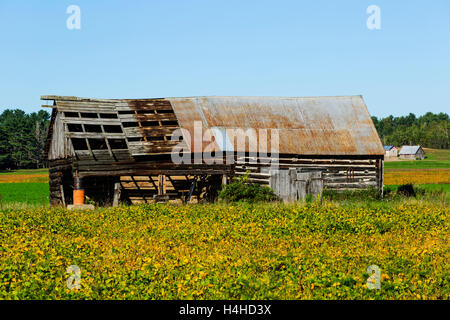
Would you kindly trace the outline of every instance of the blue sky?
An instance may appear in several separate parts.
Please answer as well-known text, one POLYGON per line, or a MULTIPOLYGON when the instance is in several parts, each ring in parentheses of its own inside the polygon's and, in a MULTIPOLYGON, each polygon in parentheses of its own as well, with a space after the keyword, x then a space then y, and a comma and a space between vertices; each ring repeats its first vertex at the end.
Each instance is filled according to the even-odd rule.
POLYGON ((160 0, 140 1, 50 0, 42 1, 0 0, 0 110, 16 107, 32 112, 40 109, 40 96, 49 94, 104 98, 140 98, 209 95, 272 96, 310 96, 363 95, 370 112, 374 116, 401 115, 413 112, 419 115, 428 111, 449 113, 450 107, 450 0, 416 1, 344 0, 288 1, 242 0, 238 1, 160 0), (373 3, 381 8, 381 30, 368 30, 366 8, 373 3), (66 29, 67 10, 68 5, 78 5, 81 10, 81 30, 66 29))

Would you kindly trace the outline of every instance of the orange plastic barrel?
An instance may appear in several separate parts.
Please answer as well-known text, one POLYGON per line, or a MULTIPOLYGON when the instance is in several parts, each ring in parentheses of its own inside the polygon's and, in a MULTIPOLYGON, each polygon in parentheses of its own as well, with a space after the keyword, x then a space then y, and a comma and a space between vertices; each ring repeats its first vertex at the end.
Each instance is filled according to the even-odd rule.
POLYGON ((84 203, 84 190, 82 186, 82 182, 81 178, 78 177, 78 171, 77 174, 74 179, 73 201, 73 204, 76 205, 83 205, 84 203))
POLYGON ((84 204, 84 190, 73 190, 73 204, 76 205, 80 205, 84 204))

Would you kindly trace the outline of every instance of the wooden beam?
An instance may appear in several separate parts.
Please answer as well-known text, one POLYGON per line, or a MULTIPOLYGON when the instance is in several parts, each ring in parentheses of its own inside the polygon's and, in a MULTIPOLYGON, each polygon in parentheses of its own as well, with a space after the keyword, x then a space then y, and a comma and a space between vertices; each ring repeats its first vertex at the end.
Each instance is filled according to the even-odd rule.
MULTIPOLYGON (((89 143, 88 138, 85 138, 85 141, 91 156, 95 161, 96 159, 96 158, 93 152, 92 151, 91 147, 89 143)), ((83 133, 87 133, 86 132, 84 124, 81 124, 83 132, 83 133)))
POLYGON ((142 114, 137 113, 133 114, 120 114, 118 115, 121 121, 129 122, 140 121, 176 121, 177 119, 174 113, 160 113, 162 114, 155 113, 151 114, 153 113, 142 114))
POLYGON ((90 124, 99 125, 103 124, 112 125, 120 125, 121 123, 120 119, 97 118, 85 118, 65 117, 61 117, 61 119, 64 123, 73 124, 90 124))
POLYGON ((154 181, 152 177, 152 176, 149 175, 149 177, 148 175, 149 179, 153 185, 156 191, 157 189, 158 191, 158 187, 154 181))
POLYGON ((62 182, 60 185, 60 189, 62 201, 63 206, 66 207, 65 198, 64 190, 62 182))
POLYGON ((114 192, 113 203, 113 207, 117 207, 119 205, 119 201, 120 197, 121 186, 120 182, 116 182, 114 185, 114 192))
POLYGON ((164 174, 160 174, 159 176, 158 174, 158 195, 164 195, 166 192, 166 179, 164 174))
POLYGON ((104 132, 106 133, 88 132, 69 132, 65 131, 65 136, 69 138, 98 138, 123 139, 125 138, 123 134, 121 133, 110 133, 104 132))
POLYGON ((101 137, 105 140, 109 153, 112 158, 117 161, 117 160, 114 155, 111 148, 107 137, 104 129, 103 125, 101 125, 101 129, 103 134, 103 137, 101 137))
POLYGON ((123 104, 125 103, 126 105, 126 101, 122 99, 103 99, 89 98, 85 98, 73 96, 68 96, 48 95, 44 95, 40 97, 40 100, 48 100, 69 101, 83 102, 106 103, 123 104))
POLYGON ((93 177, 98 176, 96 177, 109 176, 132 176, 130 175, 143 176, 154 175, 156 176, 161 174, 168 175, 183 175, 187 174, 194 175, 221 175, 226 172, 223 170, 175 170, 140 170, 129 169, 125 170, 103 171, 79 171, 79 177, 87 177, 91 176, 93 177))

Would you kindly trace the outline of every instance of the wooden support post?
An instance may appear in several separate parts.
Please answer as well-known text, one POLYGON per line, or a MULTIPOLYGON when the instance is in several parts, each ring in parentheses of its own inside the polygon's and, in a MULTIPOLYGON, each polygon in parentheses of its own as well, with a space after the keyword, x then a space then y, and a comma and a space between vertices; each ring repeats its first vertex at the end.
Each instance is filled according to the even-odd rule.
POLYGON ((166 193, 166 189, 167 185, 166 182, 167 180, 165 175, 162 175, 163 185, 163 193, 161 193, 165 195, 166 193))
POLYGON ((159 175, 158 176, 158 187, 157 194, 160 195, 162 194, 162 181, 161 177, 163 176, 159 175))
POLYGON ((113 203, 113 207, 117 207, 119 205, 119 201, 120 197, 121 187, 120 182, 116 182, 114 185, 114 192, 113 203))
POLYGON ((60 184, 60 189, 62 201, 63 206, 66 207, 65 198, 63 186, 64 185, 60 184))
POLYGON ((228 181, 227 179, 227 175, 223 175, 222 178, 222 183, 223 185, 227 185, 228 181))
POLYGON ((189 193, 186 199, 186 203, 189 203, 195 188, 196 184, 197 176, 195 176, 192 181, 191 187, 190 188, 189 193))
POLYGON ((384 186, 384 163, 383 159, 380 159, 380 193, 382 198, 383 198, 384 186))
POLYGON ((158 175, 158 195, 162 195, 166 193, 166 182, 165 175, 158 175))

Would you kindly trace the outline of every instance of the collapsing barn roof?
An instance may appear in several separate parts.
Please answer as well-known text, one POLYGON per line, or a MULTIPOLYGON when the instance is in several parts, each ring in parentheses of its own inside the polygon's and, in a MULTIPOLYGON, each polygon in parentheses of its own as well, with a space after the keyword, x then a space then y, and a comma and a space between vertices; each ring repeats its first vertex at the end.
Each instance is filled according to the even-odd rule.
MULTIPOLYGON (((183 139, 190 142, 190 150, 194 151, 194 122, 201 122, 203 129, 212 129, 213 135, 230 128, 254 129, 258 136, 259 129, 278 130, 279 136, 279 145, 278 150, 280 154, 317 155, 384 155, 384 149, 365 104, 361 96, 321 97, 201 97, 148 99, 91 99, 74 97, 42 96, 41 100, 54 100, 53 107, 65 113, 62 118, 65 123, 78 124, 99 122, 96 120, 82 117, 81 113, 95 111, 104 114, 114 114, 118 117, 106 117, 99 120, 121 125, 124 131, 123 135, 127 140, 127 146, 132 156, 164 152, 169 153, 173 146, 167 138, 176 128, 186 129, 193 139, 183 139), (155 135, 154 131, 165 136, 163 143, 148 138, 155 135), (78 112, 79 119, 73 118, 72 111, 78 112), (130 127, 129 122, 140 124, 135 127, 130 127)), ((248 144, 243 148, 231 141, 233 151, 248 151, 248 144)), ((216 149, 226 149, 222 143, 217 143, 216 149)), ((49 130, 49 142, 53 133, 49 130)), ((121 134, 117 133, 112 134, 117 138, 121 134)), ((203 142, 203 148, 210 142, 203 142)))
POLYGON ((51 204, 71 203, 70 192, 74 175, 84 180, 86 196, 101 203, 117 203, 122 200, 136 203, 140 201, 172 199, 188 199, 195 191, 198 199, 214 199, 221 182, 230 181, 231 177, 248 174, 248 182, 273 186, 272 173, 278 169, 289 170, 289 177, 299 182, 297 173, 314 172, 322 176, 325 189, 348 189, 376 187, 381 191, 384 150, 364 102, 361 96, 296 98, 278 97, 204 97, 137 99, 96 99, 56 96, 43 96, 41 100, 52 100, 47 107, 53 108, 46 148, 49 163, 51 204), (213 149, 227 151, 225 155, 219 152, 212 153, 213 149))

